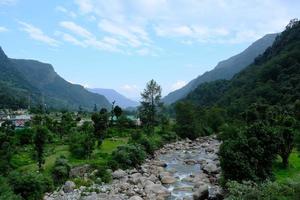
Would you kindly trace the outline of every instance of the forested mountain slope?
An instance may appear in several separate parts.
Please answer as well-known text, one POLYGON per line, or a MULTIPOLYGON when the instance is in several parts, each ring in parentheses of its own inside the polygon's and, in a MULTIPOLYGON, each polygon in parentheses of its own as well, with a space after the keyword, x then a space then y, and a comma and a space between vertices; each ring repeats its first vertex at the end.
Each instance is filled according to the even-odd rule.
POLYGON ((293 21, 287 26, 286 30, 276 37, 273 45, 264 52, 264 54, 256 58, 253 64, 249 65, 246 69, 235 75, 230 81, 222 80, 212 82, 200 85, 184 99, 198 105, 203 106, 218 105, 223 107, 227 107, 234 112, 240 112, 252 103, 261 103, 273 105, 279 104, 284 105, 293 103, 300 98, 300 21, 293 21))
POLYGON ((33 60, 9 59, 1 49, 0 56, 0 61, 1 93, 5 94, 5 99, 0 99, 0 107, 9 107, 14 104, 18 107, 23 107, 29 104, 29 98, 32 105, 37 105, 43 103, 48 107, 59 109, 63 108, 76 109, 81 106, 85 109, 92 109, 95 103, 100 107, 110 108, 110 104, 104 96, 87 91, 83 86, 69 83, 57 74, 52 66, 48 64, 33 60))
POLYGON ((267 48, 271 46, 277 34, 269 34, 256 41, 241 53, 234 56, 226 60, 219 62, 216 67, 212 70, 207 72, 202 75, 191 81, 184 87, 168 94, 167 96, 163 98, 164 103, 171 104, 182 98, 186 97, 186 95, 192 91, 198 86, 203 83, 217 80, 222 79, 230 79, 237 73, 253 62, 256 57, 264 52, 267 48))

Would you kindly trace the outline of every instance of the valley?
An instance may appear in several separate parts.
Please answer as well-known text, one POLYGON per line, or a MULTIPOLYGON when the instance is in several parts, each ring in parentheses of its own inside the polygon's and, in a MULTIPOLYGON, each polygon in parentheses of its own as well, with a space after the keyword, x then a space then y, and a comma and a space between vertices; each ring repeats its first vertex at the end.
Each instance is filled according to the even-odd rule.
POLYGON ((0 50, 0 200, 224 200, 300 200, 300 20, 295 18, 286 23, 297 7, 296 3, 276 1, 252 4, 246 0, 242 5, 236 2, 217 1, 213 3, 203 1, 153 1, 129 2, 113 1, 103 6, 101 1, 67 1, 58 6, 56 0, 47 5, 54 10, 41 14, 34 10, 22 1, 0 1, 0 8, 9 7, 16 12, 0 11, 0 16, 14 16, 14 23, 20 28, 14 29, 0 23, 0 42, 4 46, 0 50), (37 20, 41 15, 41 21, 48 28, 44 31, 20 19, 18 12, 28 15, 28 6, 37 20), (28 34, 28 38, 18 40, 20 48, 10 41, 21 38, 20 33, 28 34), (237 8, 244 8, 243 17, 238 17, 237 8), (204 26, 198 22, 204 23, 219 16, 217 20, 204 26), (49 60, 51 64, 27 57, 34 57, 49 60), (214 68, 203 68, 199 65, 210 65, 217 62, 214 68), (209 18, 209 7, 215 16, 209 18), (24 55, 25 59, 11 58, 24 55), (43 21, 43 15, 52 15, 43 21), (271 16, 263 14, 272 10, 271 16), (138 102, 127 97, 139 98, 138 102), (141 4, 149 3, 141 10, 141 4), (88 29, 80 26, 79 22, 83 23, 88 29), (72 83, 73 79, 83 84, 72 83), (37 43, 27 43, 29 39, 37 43), (200 75, 192 79, 195 73, 200 75), (131 11, 124 15, 125 10, 131 11))

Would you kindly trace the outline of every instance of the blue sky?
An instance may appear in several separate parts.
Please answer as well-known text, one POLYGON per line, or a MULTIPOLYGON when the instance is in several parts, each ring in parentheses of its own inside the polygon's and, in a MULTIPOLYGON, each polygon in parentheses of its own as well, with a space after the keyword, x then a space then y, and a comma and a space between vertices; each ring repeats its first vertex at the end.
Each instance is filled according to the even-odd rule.
POLYGON ((65 0, 0 0, 0 44, 9 57, 35 59, 52 64, 58 74, 73 83, 78 83, 89 87, 112 88, 133 99, 138 99, 139 94, 149 80, 153 78, 162 86, 164 95, 181 87, 195 77, 211 69, 220 61, 240 52, 257 39, 268 33, 281 32, 290 19, 300 17, 300 1, 295 0, 199 0, 65 0))

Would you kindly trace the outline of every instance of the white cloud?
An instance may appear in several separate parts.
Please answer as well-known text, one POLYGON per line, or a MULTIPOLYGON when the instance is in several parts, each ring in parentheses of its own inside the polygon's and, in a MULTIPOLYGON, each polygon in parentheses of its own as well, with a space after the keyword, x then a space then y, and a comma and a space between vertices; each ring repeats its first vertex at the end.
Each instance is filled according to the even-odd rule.
POLYGON ((60 21, 60 26, 67 29, 72 32, 82 37, 86 38, 90 39, 89 38, 93 37, 92 33, 89 32, 89 31, 82 27, 78 25, 71 21, 62 21, 61 23, 60 21))
POLYGON ((149 39, 147 33, 141 27, 133 26, 126 27, 121 24, 118 24, 114 22, 106 20, 101 20, 98 24, 99 28, 103 31, 113 35, 121 38, 127 42, 130 46, 135 47, 139 47, 143 45, 143 43, 145 43, 149 41, 149 39))
POLYGON ((40 29, 36 27, 31 24, 20 21, 17 22, 21 25, 22 25, 21 31, 22 30, 28 33, 31 38, 40 42, 42 42, 51 46, 57 47, 58 45, 59 47, 59 42, 55 39, 47 35, 40 29))
POLYGON ((144 42, 138 34, 131 29, 132 26, 137 27, 145 33, 146 38, 150 39, 150 34, 153 30, 159 37, 178 39, 179 42, 184 41, 190 41, 189 43, 203 42, 218 43, 236 43, 251 42, 261 36, 268 33, 281 31, 291 18, 299 17, 299 2, 290 3, 279 0, 257 0, 249 1, 231 0, 230 2, 222 0, 174 0, 170 1, 166 0, 148 0, 142 1, 130 0, 126 1, 118 0, 112 0, 108 3, 100 0, 74 0, 82 14, 89 16, 94 15, 103 20, 99 24, 100 28, 108 33, 117 35, 127 39, 131 46, 140 48, 144 42))
POLYGON ((0 32, 7 32, 8 30, 6 27, 0 26, 0 32))
POLYGON ((61 34, 64 41, 69 42, 74 45, 80 46, 82 47, 86 47, 86 44, 85 44, 77 39, 73 36, 69 34, 65 33, 63 33, 61 34))
POLYGON ((0 0, 0 5, 15 5, 17 2, 17 0, 0 0))
POLYGON ((182 80, 180 80, 171 85, 171 91, 177 90, 181 88, 187 84, 187 82, 182 80))
POLYGON ((76 18, 77 16, 75 12, 67 10, 66 8, 61 6, 57 6, 55 10, 60 12, 64 13, 72 18, 76 18))

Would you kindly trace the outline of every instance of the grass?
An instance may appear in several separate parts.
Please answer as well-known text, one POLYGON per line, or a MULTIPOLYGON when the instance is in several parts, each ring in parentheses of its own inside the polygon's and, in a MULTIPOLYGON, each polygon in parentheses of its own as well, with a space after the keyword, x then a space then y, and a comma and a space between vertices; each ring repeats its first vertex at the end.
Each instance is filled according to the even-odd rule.
POLYGON ((285 182, 290 179, 295 179, 300 180, 300 154, 295 149, 291 154, 289 158, 289 165, 285 170, 282 165, 281 160, 279 157, 278 159, 274 165, 274 171, 276 179, 276 181, 281 182, 285 182))
MULTIPOLYGON (((102 165, 106 163, 109 155, 119 146, 127 143, 128 138, 109 138, 104 140, 100 148, 96 148, 89 159, 77 159, 72 157, 69 151, 69 146, 61 144, 52 144, 47 146, 47 150, 45 160, 45 162, 43 166, 45 174, 50 174, 55 162, 55 160, 61 156, 65 156, 69 161, 72 166, 75 166, 85 164, 93 164, 102 165)), ((13 156, 13 160, 14 166, 16 166, 18 170, 22 172, 31 171, 38 171, 37 163, 33 159, 32 152, 32 148, 27 147, 13 156)))

